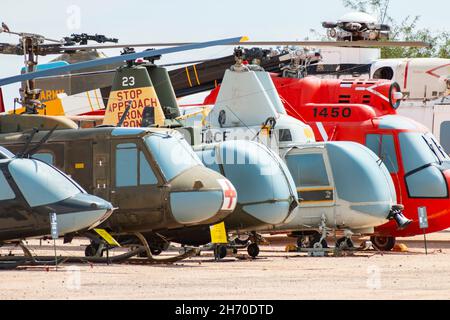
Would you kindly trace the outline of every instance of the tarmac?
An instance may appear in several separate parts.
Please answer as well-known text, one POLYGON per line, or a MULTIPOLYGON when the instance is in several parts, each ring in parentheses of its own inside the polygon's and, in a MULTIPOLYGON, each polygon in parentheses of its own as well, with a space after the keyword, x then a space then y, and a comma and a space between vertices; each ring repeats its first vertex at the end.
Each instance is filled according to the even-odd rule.
MULTIPOLYGON (((171 265, 148 265, 141 258, 127 263, 110 265, 85 263, 60 265, 57 269, 52 265, 0 271, 0 299, 130 299, 134 300, 149 299, 194 299, 248 299, 252 300, 267 299, 309 300, 324 299, 450 299, 450 231, 428 235, 428 255, 425 254, 423 236, 398 240, 408 247, 408 251, 383 253, 374 250, 341 257, 310 257, 304 253, 285 253, 285 246, 295 240, 282 236, 269 236, 269 245, 261 246, 261 255, 256 259, 247 258, 245 250, 218 262, 214 261, 212 254, 207 252, 198 257, 194 257, 171 265)), ((57 255, 83 255, 86 241, 77 240, 68 246, 57 241, 57 255)), ((52 241, 39 242, 34 240, 29 242, 32 254, 52 256, 54 247, 52 241)), ((21 254, 19 248, 1 247, 0 255, 21 254)))

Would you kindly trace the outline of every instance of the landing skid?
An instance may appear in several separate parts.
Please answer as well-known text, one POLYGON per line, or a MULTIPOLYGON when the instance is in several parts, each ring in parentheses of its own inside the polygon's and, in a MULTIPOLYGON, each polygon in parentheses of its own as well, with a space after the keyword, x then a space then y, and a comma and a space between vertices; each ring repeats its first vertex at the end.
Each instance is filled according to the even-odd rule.
POLYGON ((137 237, 142 244, 144 249, 144 251, 147 255, 146 259, 147 259, 149 263, 154 264, 171 264, 180 261, 198 254, 198 250, 194 248, 183 248, 183 252, 176 256, 172 257, 163 258, 161 257, 155 257, 152 253, 152 251, 145 237, 140 233, 133 234, 137 237))

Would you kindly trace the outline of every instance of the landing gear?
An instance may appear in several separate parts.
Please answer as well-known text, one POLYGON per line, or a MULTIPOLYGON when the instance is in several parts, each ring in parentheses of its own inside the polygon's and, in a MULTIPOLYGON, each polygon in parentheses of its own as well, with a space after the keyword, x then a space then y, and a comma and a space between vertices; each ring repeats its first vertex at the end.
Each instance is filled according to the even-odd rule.
POLYGON ((260 251, 259 247, 257 243, 252 243, 247 247, 247 251, 250 257, 255 258, 259 255, 260 251))
POLYGON ((90 242, 92 243, 86 247, 85 250, 85 257, 102 257, 103 255, 104 250, 103 249, 103 244, 99 244, 94 242, 90 242))
POLYGON ((326 239, 319 233, 314 233, 310 238, 310 248, 322 248, 324 249, 329 248, 326 239))
POLYGON ((390 251, 394 248, 396 241, 397 240, 393 237, 388 237, 372 236, 371 239, 373 246, 379 250, 384 251, 390 251))
POLYGON ((260 235, 255 232, 251 232, 249 239, 250 243, 247 248, 247 251, 250 257, 255 258, 259 255, 260 251, 259 245, 260 243, 264 243, 265 240, 263 239, 261 235, 260 235))
POLYGON ((354 244, 351 238, 344 237, 339 239, 336 242, 336 248, 343 250, 347 249, 351 249, 354 248, 354 244))
MULTIPOLYGON (((161 254, 162 253, 162 249, 150 248, 150 250, 153 256, 157 256, 161 254)), ((141 253, 138 256, 138 257, 143 258, 147 258, 148 256, 146 252, 145 251, 141 253)))
POLYGON ((214 255, 216 259, 216 260, 220 260, 225 258, 226 257, 228 252, 227 251, 227 246, 223 245, 216 245, 214 249, 214 255))

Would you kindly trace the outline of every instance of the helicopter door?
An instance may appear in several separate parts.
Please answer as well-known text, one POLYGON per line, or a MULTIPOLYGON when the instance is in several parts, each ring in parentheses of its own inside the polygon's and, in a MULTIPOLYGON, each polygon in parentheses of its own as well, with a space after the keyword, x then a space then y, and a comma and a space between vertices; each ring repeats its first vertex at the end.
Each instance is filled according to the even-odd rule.
POLYGON ((74 179, 78 183, 89 193, 94 194, 93 172, 93 141, 88 141, 78 140, 68 142, 66 150, 67 153, 65 170, 64 171, 74 179))
POLYGON ((93 195, 94 195, 109 201, 110 197, 111 180, 111 176, 109 171, 110 165, 110 154, 109 152, 110 144, 105 142, 106 143, 97 143, 93 145, 93 157, 94 161, 93 166, 93 178, 94 188, 93 195))
POLYGON ((142 220, 144 216, 149 217, 148 212, 155 212, 154 220, 161 216, 162 208, 162 190, 159 186, 158 176, 153 167, 154 163, 148 157, 145 151, 134 141, 121 140, 113 142, 113 158, 111 168, 112 173, 111 198, 111 202, 122 211, 128 212, 134 217, 132 223, 146 223, 142 220), (145 215, 139 215, 139 213, 145 213, 145 215))
POLYGON ((296 184, 300 205, 302 207, 332 207, 335 203, 335 197, 334 186, 331 173, 331 169, 325 154, 320 150, 315 150, 312 152, 309 150, 296 150, 294 149, 286 155, 286 162, 296 184))

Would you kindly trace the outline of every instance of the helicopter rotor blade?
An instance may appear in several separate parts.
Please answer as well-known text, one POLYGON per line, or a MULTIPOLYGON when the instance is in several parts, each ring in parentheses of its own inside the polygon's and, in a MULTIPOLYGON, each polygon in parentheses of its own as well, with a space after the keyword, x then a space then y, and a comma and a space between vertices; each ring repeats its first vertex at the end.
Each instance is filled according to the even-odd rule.
POLYGON ((38 78, 63 74, 67 72, 102 66, 142 58, 146 58, 158 56, 166 54, 179 52, 223 45, 233 43, 240 43, 247 40, 247 37, 234 37, 236 38, 231 38, 200 43, 195 43, 174 47, 128 54, 112 57, 76 63, 69 65, 51 69, 37 71, 20 75, 0 79, 0 86, 2 86, 18 82, 26 81, 38 78))
MULTIPOLYGON (((227 45, 234 46, 238 45, 249 46, 308 46, 319 47, 323 46, 332 47, 346 47, 369 48, 396 47, 431 47, 431 44, 426 42, 404 41, 258 41, 254 42, 245 42, 245 45, 239 42, 224 44, 227 45)), ((62 47, 63 50, 85 50, 94 49, 98 50, 105 49, 114 49, 128 47, 132 47, 136 48, 141 47, 164 47, 183 46, 193 43, 181 42, 166 43, 157 43, 135 44, 107 45, 70 46, 62 47)))

